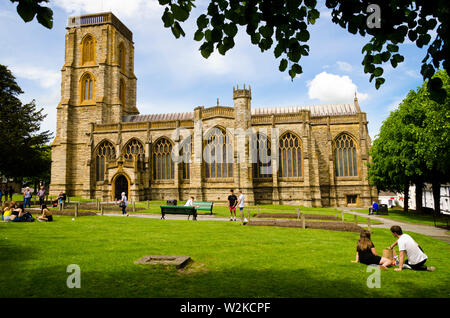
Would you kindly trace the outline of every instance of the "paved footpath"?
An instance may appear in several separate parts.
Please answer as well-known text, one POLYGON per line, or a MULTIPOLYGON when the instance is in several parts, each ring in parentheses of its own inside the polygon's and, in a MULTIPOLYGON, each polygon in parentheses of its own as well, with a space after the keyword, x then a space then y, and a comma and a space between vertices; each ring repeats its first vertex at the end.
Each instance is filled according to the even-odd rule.
MULTIPOLYGON (((371 224, 371 227, 385 228, 388 229, 393 225, 400 225, 404 231, 413 232, 433 237, 439 240, 445 241, 450 243, 450 238, 449 231, 444 229, 432 226, 416 224, 398 221, 382 217, 371 215, 370 219, 382 222, 382 224, 371 224)), ((221 217, 217 217, 213 215, 198 215, 196 220, 203 221, 229 221, 229 218, 221 217)), ((160 219, 161 215, 157 214, 143 213, 134 213, 129 215, 129 217, 138 217, 145 218, 160 219)), ((187 220, 187 216, 183 215, 166 215, 166 220, 187 220)), ((367 218, 368 214, 352 211, 350 209, 339 207, 346 213, 356 215, 367 218)), ((104 213, 105 216, 116 216, 125 217, 118 213, 104 213)), ((366 226, 366 224, 360 224, 362 226, 366 226)), ((237 222, 241 221, 238 217, 237 222)), ((193 220, 191 216, 189 220, 193 220)))
MULTIPOLYGON (((371 224, 371 227, 385 228, 389 229, 392 225, 399 225, 403 231, 408 231, 430 236, 434 238, 448 242, 450 242, 450 236, 448 230, 432 226, 403 222, 382 217, 373 215, 370 215, 370 220, 376 220, 381 222, 384 224, 371 224)), ((346 213, 347 213, 367 218, 369 216, 367 213, 363 213, 352 211, 349 209, 344 208, 340 208, 346 213)), ((358 224, 363 226, 367 224, 365 224, 358 224)))

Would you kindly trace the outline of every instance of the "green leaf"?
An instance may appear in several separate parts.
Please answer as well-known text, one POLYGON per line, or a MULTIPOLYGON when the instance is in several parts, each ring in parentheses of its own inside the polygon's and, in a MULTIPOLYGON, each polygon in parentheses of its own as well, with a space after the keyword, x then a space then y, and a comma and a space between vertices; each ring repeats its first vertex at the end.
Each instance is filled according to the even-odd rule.
POLYGON ((306 30, 302 30, 299 32, 297 32, 296 36, 297 40, 298 40, 302 42, 307 42, 309 40, 310 36, 309 32, 306 30))
POLYGON ((291 68, 293 72, 295 72, 296 74, 300 74, 304 71, 302 71, 302 67, 299 64, 295 63, 291 68))
POLYGON ((377 78, 376 81, 376 85, 375 83, 376 89, 380 89, 379 88, 385 81, 385 79, 383 78, 377 78))
POLYGON ((21 1, 17 6, 17 11, 18 13, 25 22, 30 22, 34 17, 36 13, 34 6, 27 1, 21 1))
POLYGON ((279 69, 281 72, 284 72, 286 69, 288 65, 288 61, 286 59, 282 59, 280 62, 279 69))
POLYGON ((377 77, 381 76, 383 73, 383 69, 381 67, 377 67, 377 69, 376 67, 373 73, 374 76, 377 77))
POLYGON ((197 30, 194 35, 194 40, 197 41, 201 41, 203 39, 204 35, 204 33, 202 31, 198 30, 197 30))
POLYGON ((51 29, 53 26, 53 12, 50 8, 46 7, 40 7, 38 8, 37 17, 37 21, 42 25, 49 29, 51 29))
POLYGON ((205 14, 203 14, 199 16, 197 20, 197 25, 199 29, 200 30, 204 29, 209 24, 209 20, 205 14))
POLYGON ((189 15, 189 11, 186 10, 186 9, 175 4, 171 4, 171 9, 173 13, 174 19, 182 22, 188 19, 189 15))

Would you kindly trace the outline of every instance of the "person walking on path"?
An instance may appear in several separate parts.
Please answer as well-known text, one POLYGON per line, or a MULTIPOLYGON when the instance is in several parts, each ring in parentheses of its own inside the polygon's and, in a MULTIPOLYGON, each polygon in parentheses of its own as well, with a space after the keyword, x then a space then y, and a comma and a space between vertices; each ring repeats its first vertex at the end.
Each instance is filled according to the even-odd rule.
POLYGON ((236 210, 237 200, 238 200, 235 194, 233 189, 230 190, 230 194, 228 197, 228 206, 230 213, 230 221, 233 221, 233 214, 234 216, 234 221, 236 221, 236 210))
POLYGON ((239 209, 241 216, 241 221, 242 219, 244 223, 245 222, 244 217, 244 212, 243 212, 245 204, 245 197, 242 192, 242 190, 239 190, 238 193, 239 194, 237 206, 239 207, 239 209))
POLYGON ((24 208, 28 207, 27 206, 27 204, 30 209, 31 207, 31 203, 32 193, 29 187, 25 187, 27 188, 24 191, 24 208))
POLYGON ((390 229, 394 237, 399 239, 391 245, 389 249, 393 249, 397 244, 399 249, 399 267, 394 269, 396 271, 400 271, 403 269, 409 269, 421 271, 434 271, 436 267, 432 266, 428 267, 424 265, 428 257, 410 235, 403 233, 400 226, 394 225, 390 229), (405 262, 405 257, 407 259, 405 262))
POLYGON ((122 209, 122 215, 124 215, 129 216, 129 215, 126 210, 127 206, 127 198, 125 192, 122 192, 121 194, 121 198, 119 202, 119 205, 122 209))
POLYGON ((45 202, 45 198, 46 192, 44 187, 43 184, 40 188, 40 189, 37 194, 37 195, 39 198, 39 204, 42 208, 42 204, 43 206, 45 202))

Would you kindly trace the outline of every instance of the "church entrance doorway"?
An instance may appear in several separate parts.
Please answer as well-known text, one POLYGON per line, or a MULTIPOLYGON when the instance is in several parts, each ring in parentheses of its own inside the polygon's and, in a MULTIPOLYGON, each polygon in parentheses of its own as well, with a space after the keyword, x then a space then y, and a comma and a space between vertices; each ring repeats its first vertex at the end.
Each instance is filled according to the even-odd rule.
POLYGON ((121 198, 121 193, 124 192, 128 199, 128 182, 127 178, 123 175, 119 175, 115 180, 115 195, 114 197, 116 200, 120 200, 121 198))

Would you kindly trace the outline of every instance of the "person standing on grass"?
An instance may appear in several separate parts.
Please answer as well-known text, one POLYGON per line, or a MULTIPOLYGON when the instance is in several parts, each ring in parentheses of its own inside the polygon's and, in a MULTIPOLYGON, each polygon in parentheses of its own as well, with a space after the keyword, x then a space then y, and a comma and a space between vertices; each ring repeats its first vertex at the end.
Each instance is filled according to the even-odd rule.
POLYGON ((45 201, 45 197, 46 193, 44 186, 42 185, 39 190, 37 194, 37 195, 39 198, 39 204, 40 206, 44 205, 45 201))
POLYGON ((237 200, 238 200, 235 194, 233 189, 230 190, 230 194, 228 197, 228 206, 230 213, 230 221, 233 221, 233 214, 234 216, 234 221, 236 221, 236 210, 237 200))
POLYGON ((123 215, 129 216, 129 215, 126 210, 127 206, 127 198, 125 192, 122 192, 121 194, 121 198, 119 202, 119 206, 122 208, 122 215, 125 216, 123 215))
POLYGON ((8 193, 9 191, 10 201, 14 200, 13 199, 13 197, 14 191, 11 185, 9 188, 9 189, 8 193))
POLYGON ((32 195, 31 191, 29 187, 27 187, 24 192, 24 208, 28 207, 27 206, 27 204, 30 209, 31 207, 31 201, 32 195))
POLYGON ((241 216, 242 221, 244 218, 244 214, 243 209, 244 211, 244 205, 245 197, 240 189, 238 192, 239 198, 238 196, 238 201, 237 205, 239 208, 239 209, 241 216))
POLYGON ((393 265, 393 261, 387 258, 379 256, 376 251, 375 247, 371 239, 371 233, 367 230, 362 230, 360 234, 360 238, 357 244, 356 253, 356 259, 351 262, 355 263, 359 262, 366 265, 379 265, 380 268, 385 270, 389 266, 393 265))
POLYGON ((394 269, 396 271, 400 271, 403 269, 409 269, 421 271, 434 271, 436 267, 432 266, 428 267, 424 265, 427 259, 427 255, 423 251, 410 235, 403 233, 400 226, 394 225, 390 229, 394 237, 399 239, 391 245, 389 249, 393 249, 397 244, 399 249, 399 267, 394 269), (405 262, 405 257, 408 259, 405 262))

